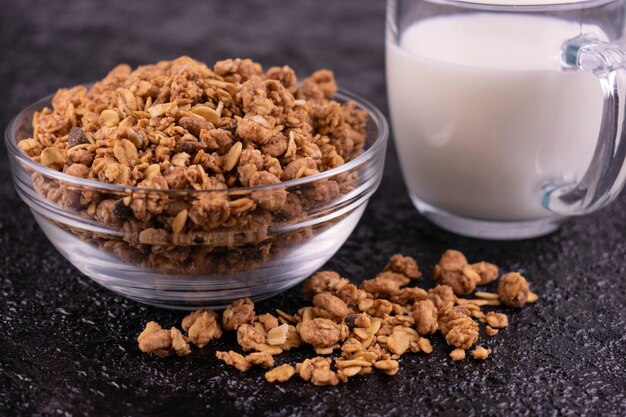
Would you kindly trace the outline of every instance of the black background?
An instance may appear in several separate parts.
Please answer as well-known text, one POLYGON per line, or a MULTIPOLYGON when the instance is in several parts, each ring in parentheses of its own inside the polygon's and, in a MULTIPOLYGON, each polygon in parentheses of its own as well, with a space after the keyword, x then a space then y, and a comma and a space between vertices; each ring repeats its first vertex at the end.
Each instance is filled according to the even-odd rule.
MULTIPOLYGON (((327 265, 358 281, 384 266, 387 257, 398 251, 417 257, 423 270, 429 272, 443 250, 452 247, 465 251, 471 260, 489 260, 508 270, 522 270, 541 299, 538 304, 510 313, 511 326, 492 339, 480 341, 495 349, 489 361, 453 363, 448 357, 449 349, 440 337, 433 338, 434 354, 404 356, 397 377, 374 374, 334 388, 316 388, 296 378, 278 387, 265 383, 261 369, 242 374, 214 360, 214 351, 235 346, 231 336, 186 357, 163 360, 139 353, 134 339, 147 320, 154 319, 166 326, 178 324, 183 314, 135 304, 97 286, 62 259, 37 226, 25 205, 18 199, 11 184, 4 146, 0 165, 0 415, 126 416, 195 415, 269 415, 273 416, 346 415, 624 415, 626 409, 625 262, 626 196, 622 195, 612 206, 586 217, 573 219, 552 236, 519 242, 492 242, 461 238, 438 229, 425 221, 413 208, 405 192, 392 145, 389 153, 384 180, 352 237, 327 265)), ((58 88, 100 78, 120 61, 136 65, 186 54, 209 63, 228 57, 250 57, 267 66, 289 64, 302 75, 322 67, 334 70, 341 86, 362 95, 387 112, 384 76, 384 4, 383 0, 203 1, 59 1, 1 0, 0 9, 0 124, 3 128, 21 108, 58 88)), ((292 312, 301 300, 299 286, 256 307, 262 313, 278 306, 292 312)), ((278 360, 292 363, 313 352, 282 355, 278 360)))

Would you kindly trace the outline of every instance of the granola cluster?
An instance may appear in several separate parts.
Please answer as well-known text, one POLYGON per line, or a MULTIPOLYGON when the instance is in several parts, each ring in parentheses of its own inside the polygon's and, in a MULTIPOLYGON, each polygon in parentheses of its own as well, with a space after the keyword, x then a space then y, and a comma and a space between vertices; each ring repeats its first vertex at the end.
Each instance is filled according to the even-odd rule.
MULTIPOLYGON (((93 234, 80 236, 128 261, 140 261, 153 268, 193 273, 214 249, 257 245, 252 253, 266 259, 270 248, 257 246, 269 240, 268 229, 274 224, 301 219, 310 209, 324 204, 352 188, 350 175, 322 180, 302 189, 269 188, 234 196, 226 191, 244 187, 266 186, 317 174, 339 166, 359 155, 365 143, 367 114, 352 102, 340 103, 331 99, 337 88, 332 71, 319 70, 299 83, 295 73, 289 66, 264 68, 249 59, 229 59, 218 62, 211 68, 188 57, 132 69, 127 65, 118 65, 106 77, 89 88, 82 86, 57 90, 51 105, 33 115, 33 136, 19 141, 19 148, 36 162, 75 177, 135 188, 117 193, 74 186, 33 173, 33 182, 37 191, 55 203, 123 233, 123 239, 105 238, 93 234), (166 193, 172 190, 208 191, 194 195, 166 193), (203 250, 190 250, 193 245, 203 246, 203 250)), ((229 269, 251 256, 247 253, 235 254, 235 259, 222 269, 229 269)), ((284 239, 294 241, 306 237, 307 231, 284 239)), ((205 267, 216 267, 208 262, 205 267)))
MULTIPOLYGON (((492 352, 491 348, 476 345, 482 323, 489 338, 508 325, 508 315, 492 311, 482 312, 482 307, 495 307, 504 304, 518 308, 539 298, 528 290, 527 281, 518 273, 505 274, 500 280, 498 293, 476 292, 476 298, 461 298, 454 294, 453 286, 442 283, 428 290, 409 285, 422 276, 413 258, 394 255, 383 272, 357 286, 333 271, 320 271, 304 283, 304 294, 313 306, 303 306, 293 316, 277 309, 275 313, 256 314, 252 301, 248 299, 234 301, 223 313, 220 327, 217 313, 205 310, 194 311, 182 321, 188 336, 176 334, 178 342, 174 343, 176 329, 164 330, 156 323, 150 322, 138 338, 140 350, 161 356, 190 354, 188 343, 201 347, 221 334, 222 329, 236 332, 241 354, 234 350, 216 352, 216 358, 244 372, 255 366, 269 368, 265 375, 268 382, 285 382, 295 375, 315 385, 336 385, 358 375, 366 375, 374 370, 393 376, 399 371, 400 357, 409 352, 430 354, 433 350, 430 340, 438 331, 453 349, 449 356, 455 361, 463 360, 472 348, 471 356, 477 360, 485 360, 492 352), (309 345, 317 355, 294 365, 286 363, 275 366, 275 357, 284 351, 309 345), (204 337, 192 336, 190 323, 196 323, 203 318, 199 333, 204 337)), ((447 251, 433 271, 434 276, 445 275, 451 284, 452 277, 466 283, 467 261, 459 251, 447 251)), ((480 262, 489 271, 487 282, 493 281, 494 267, 497 280, 497 266, 480 262)), ((482 276, 485 268, 475 273, 482 276)))

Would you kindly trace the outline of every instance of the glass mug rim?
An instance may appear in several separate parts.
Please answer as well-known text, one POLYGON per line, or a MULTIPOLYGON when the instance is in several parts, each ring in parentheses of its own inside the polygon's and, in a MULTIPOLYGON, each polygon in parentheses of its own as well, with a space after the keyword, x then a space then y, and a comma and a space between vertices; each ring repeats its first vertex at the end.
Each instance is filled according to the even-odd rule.
MULTIPOLYGON (((496 11, 518 12, 549 11, 581 9, 586 9, 619 2, 624 0, 548 0, 546 3, 541 0, 518 0, 513 4, 507 3, 500 0, 421 0, 430 3, 448 5, 468 9, 496 11)), ((389 3, 395 2, 399 0, 388 0, 389 3)))

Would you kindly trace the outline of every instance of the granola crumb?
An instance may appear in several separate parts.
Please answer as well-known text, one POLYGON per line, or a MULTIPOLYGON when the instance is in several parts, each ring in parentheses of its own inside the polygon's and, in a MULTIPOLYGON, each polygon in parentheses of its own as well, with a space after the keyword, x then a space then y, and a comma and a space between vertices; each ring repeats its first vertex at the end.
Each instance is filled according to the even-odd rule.
POLYGON ((170 356, 171 352, 172 339, 170 331, 161 328, 159 324, 153 321, 147 323, 145 328, 137 339, 139 345, 139 349, 143 352, 148 353, 153 353, 157 356, 162 357, 170 356))
POLYGON ((274 364, 274 359, 272 355, 266 351, 261 352, 255 352, 248 354, 244 359, 252 365, 258 365, 264 368, 271 368, 274 364))
POLYGON ((187 355, 191 353, 190 347, 188 342, 188 338, 183 335, 179 330, 174 327, 170 328, 170 335, 172 339, 172 348, 178 356, 183 356, 187 355))
POLYGON ((350 312, 345 302, 339 298, 327 292, 315 294, 312 301, 316 309, 318 317, 330 319, 337 322, 342 322, 347 317, 350 312))
POLYGON ((473 358, 477 360, 486 360, 491 353, 492 353, 492 349, 490 348, 486 349, 481 346, 477 346, 472 353, 473 358))
POLYGON ((453 304, 456 298, 451 287, 445 284, 441 284, 433 288, 428 290, 428 297, 433 303, 438 310, 449 304, 453 304))
POLYGON ((235 331, 243 324, 252 322, 254 315, 254 303, 248 298, 240 299, 235 301, 226 308, 222 316, 222 325, 225 330, 235 331))
POLYGON ((493 328, 498 329, 504 328, 508 326, 508 318, 506 314, 502 313, 497 313, 490 311, 485 315, 485 320, 489 326, 493 328))
POLYGON ((487 325, 485 329, 486 332, 488 336, 492 337, 496 335, 499 331, 498 329, 494 328, 489 325, 487 325))
POLYGON ((437 319, 438 315, 436 305, 430 300, 417 301, 413 306, 413 311, 411 312, 411 316, 414 320, 416 329, 421 335, 432 334, 438 329, 438 323, 437 319))
POLYGON ((464 349, 456 348, 458 349, 454 349, 450 354, 450 358, 451 357, 453 361, 460 361, 465 359, 466 355, 466 351, 464 349))
POLYGON ((216 351, 216 357, 227 364, 233 366, 237 369, 242 372, 246 372, 251 368, 252 364, 242 355, 232 350, 227 352, 221 351, 216 351))
POLYGON ((193 312, 184 318, 182 324, 183 329, 188 332, 189 339, 193 344, 200 348, 204 347, 209 341, 222 337, 222 331, 217 321, 217 314, 210 310, 205 310, 201 309, 193 312))
POLYGON ((417 343, 418 346, 421 352, 428 354, 432 353, 433 349, 431 344, 429 340, 425 338, 421 337, 417 343))
POLYGON ((434 268, 433 275, 436 281, 440 284, 450 285, 456 295, 465 295, 471 293, 475 289, 477 284, 481 281, 481 277, 468 263, 467 259, 461 252, 454 250, 447 250, 442 256, 439 262, 434 268))
POLYGON ((295 368, 288 364, 284 364, 273 368, 269 371, 265 373, 265 378, 268 382, 272 383, 277 382, 285 382, 291 378, 295 373, 295 368))
POLYGON ((333 386, 339 384, 339 379, 336 373, 331 368, 331 358, 316 357, 311 359, 306 359, 302 362, 296 365, 295 370, 303 380, 308 381, 315 385, 320 386, 330 385, 333 386))
POLYGON ((399 364, 397 360, 386 359, 384 360, 380 360, 374 363, 374 367, 379 370, 388 375, 393 376, 398 372, 399 368, 399 364))
POLYGON ((499 274, 499 270, 497 266, 493 264, 486 262, 482 261, 471 265, 474 270, 479 274, 480 278, 479 282, 476 284, 481 286, 486 285, 496 280, 499 274))
POLYGON ((347 280, 343 279, 337 272, 331 271, 319 271, 307 280, 305 282, 303 287, 304 293, 306 298, 311 299, 317 294, 325 292, 334 292, 337 287, 343 283, 347 284, 347 280))
POLYGON ((390 271, 402 274, 412 279, 416 279, 421 277, 422 275, 414 258, 408 256, 404 256, 400 254, 394 254, 390 259, 384 270, 386 271, 390 271))
POLYGON ((345 338, 347 334, 347 327, 345 324, 339 325, 330 320, 321 318, 316 318, 312 320, 298 324, 297 329, 302 340, 303 341, 316 347, 329 347, 334 345, 345 338))

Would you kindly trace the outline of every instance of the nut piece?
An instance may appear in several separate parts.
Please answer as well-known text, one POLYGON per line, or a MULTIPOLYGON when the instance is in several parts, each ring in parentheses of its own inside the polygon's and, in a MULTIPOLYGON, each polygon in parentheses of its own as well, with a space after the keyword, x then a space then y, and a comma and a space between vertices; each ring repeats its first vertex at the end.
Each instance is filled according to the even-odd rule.
POLYGON ((491 311, 485 316, 485 320, 490 327, 498 329, 508 327, 508 318, 506 314, 500 313, 496 313, 491 311))
POLYGON ((230 304, 225 310, 222 317, 222 325, 225 330, 234 331, 238 329, 242 324, 251 323, 254 318, 254 303, 248 298, 237 300, 230 304))
POLYGON ((492 353, 492 348, 486 349, 482 346, 478 346, 472 353, 473 358, 477 360, 486 360, 491 353, 492 353))
POLYGON ((501 278, 498 285, 498 293, 502 302, 506 305, 512 307, 521 307, 528 301, 529 286, 525 278, 520 274, 516 272, 512 272, 504 275, 501 278))
POLYGON ((162 328, 159 324, 153 321, 147 323, 145 328, 137 338, 140 351, 147 353, 152 352, 159 357, 164 357, 168 356, 172 353, 171 350, 172 341, 171 332, 162 328))
POLYGON ((411 315, 415 323, 415 328, 420 335, 433 334, 438 328, 437 313, 437 309, 431 300, 423 300, 415 303, 411 315))
POLYGON ((272 383, 277 382, 285 382, 291 378, 295 373, 294 367, 288 364, 284 364, 276 367, 265 373, 265 378, 268 382, 272 383))
POLYGON ((486 285, 494 281, 498 278, 499 271, 497 266, 493 264, 486 262, 479 262, 471 265, 474 270, 480 275, 480 280, 477 285, 486 285))
POLYGON ((49 168, 57 170, 61 170, 65 163, 65 159, 62 153, 57 148, 53 147, 43 149, 41 153, 41 164, 49 168))
POLYGON ((224 171, 231 171, 236 165, 239 160, 240 156, 241 156, 243 147, 242 142, 236 142, 230 149, 225 157, 223 161, 223 167, 224 171))
POLYGON ((389 337, 387 340, 387 346, 391 352, 399 356, 403 355, 408 349, 411 340, 405 331, 399 331, 394 329, 393 333, 389 337))
POLYGON ((177 234, 181 232, 183 230, 187 220, 188 216, 188 211, 185 209, 179 212, 175 217, 171 225, 173 233, 177 234))
POLYGON ((222 331, 217 321, 217 314, 210 310, 201 309, 193 312, 184 318, 182 324, 183 329, 188 333, 190 342, 201 348, 205 346, 209 341, 220 338, 222 334, 222 331))
POLYGON ((464 349, 456 348, 458 349, 454 349, 450 354, 450 358, 451 357, 453 361, 460 361, 464 359, 465 359, 466 354, 464 349))
POLYGON ((204 118, 205 120, 214 124, 218 122, 220 118, 220 114, 215 110, 207 106, 197 106, 193 108, 192 107, 191 112, 204 118))
POLYGON ((390 271, 402 274, 412 279, 416 279, 421 277, 422 275, 418 267, 416 260, 412 257, 404 256, 400 254, 394 254, 390 259, 384 270, 386 271, 390 271))
POLYGON ((297 329, 303 342, 313 345, 316 348, 330 347, 334 345, 345 338, 348 332, 347 326, 344 324, 339 325, 330 320, 321 318, 315 318, 315 319, 298 324, 297 329))
POLYGON ((431 344, 429 340, 425 338, 421 337, 420 338, 417 343, 420 350, 421 351, 427 354, 428 354, 432 353, 433 349, 431 344))
POLYGON ((450 286, 456 295, 465 295, 471 293, 481 279, 480 275, 469 265, 466 258, 461 252, 454 250, 447 250, 442 256, 439 262, 434 268, 433 275, 436 281, 440 284, 445 284, 450 286))
POLYGON ((327 292, 315 294, 312 301, 313 305, 318 308, 315 311, 320 318, 327 318, 339 322, 343 321, 350 313, 346 303, 339 298, 327 292))

